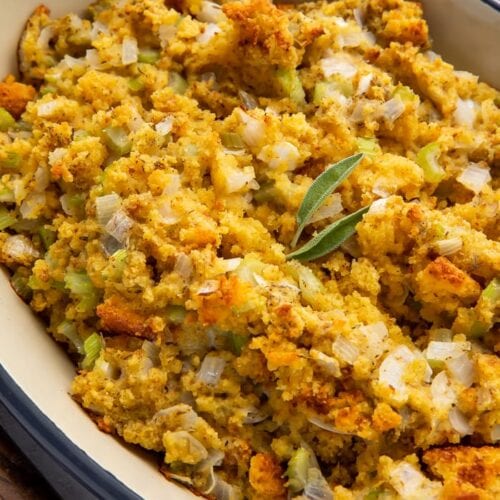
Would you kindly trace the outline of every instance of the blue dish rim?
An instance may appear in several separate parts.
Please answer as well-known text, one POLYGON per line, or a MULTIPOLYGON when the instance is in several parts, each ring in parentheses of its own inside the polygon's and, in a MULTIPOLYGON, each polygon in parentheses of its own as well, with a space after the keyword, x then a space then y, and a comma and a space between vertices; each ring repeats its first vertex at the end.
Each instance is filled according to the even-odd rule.
POLYGON ((491 7, 498 12, 500 12, 500 0, 480 0, 484 3, 491 7))
POLYGON ((44 475, 53 488, 64 498, 70 498, 67 490, 73 491, 72 498, 75 491, 84 492, 86 498, 101 499, 140 500, 140 497, 109 472, 103 468, 76 445, 46 416, 41 411, 16 383, 0 363, 0 414, 3 418, 1 423, 9 435, 34 464, 44 475), (45 457, 45 463, 48 459, 51 463, 40 464, 30 456, 30 452, 23 445, 27 438, 45 457), (51 480, 51 474, 47 474, 47 467, 51 468, 56 473, 57 481, 51 480))

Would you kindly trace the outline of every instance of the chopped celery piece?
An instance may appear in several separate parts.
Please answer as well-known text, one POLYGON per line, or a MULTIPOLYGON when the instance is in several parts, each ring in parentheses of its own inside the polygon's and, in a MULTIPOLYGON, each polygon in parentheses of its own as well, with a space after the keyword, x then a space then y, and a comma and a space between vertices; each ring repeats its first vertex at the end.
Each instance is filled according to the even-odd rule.
POLYGON ((55 87, 48 85, 46 86, 44 86, 40 91, 40 95, 42 96, 46 95, 50 93, 53 94, 57 92, 57 90, 55 87))
POLYGON ((87 131, 79 129, 80 130, 75 130, 73 134, 73 139, 74 141, 78 141, 86 138, 90 135, 87 131))
POLYGON ((29 277, 28 282, 28 286, 33 290, 40 290, 44 288, 43 284, 40 280, 39 278, 38 278, 33 274, 29 277))
POLYGON ((14 290, 20 298, 27 302, 31 299, 32 291, 28 285, 28 281, 30 272, 28 269, 20 267, 16 271, 11 278, 10 282, 14 290))
POLYGON ((371 138, 357 137, 356 142, 358 147, 358 151, 365 154, 369 156, 374 156, 381 153, 381 149, 376 138, 371 138))
POLYGON ((245 145, 240 135, 236 133, 221 133, 221 139, 222 143, 226 148, 235 150, 240 149, 244 149, 245 145))
POLYGON ((472 338, 481 338, 487 333, 489 329, 487 325, 482 322, 478 320, 474 320, 471 325, 469 331, 467 335, 467 337, 472 338))
POLYGON ((13 116, 4 108, 0 107, 0 130, 1 132, 5 132, 7 131, 16 124, 16 122, 13 116))
POLYGON ((32 124, 27 122, 23 120, 19 120, 16 124, 15 129, 19 131, 26 131, 28 132, 32 131, 32 124))
POLYGON ((133 78, 128 80, 128 85, 129 89, 133 92, 137 92, 141 91, 144 87, 144 84, 140 77, 136 78, 133 78))
POLYGON ((177 324, 181 324, 184 320, 186 316, 186 310, 183 306, 177 305, 169 305, 166 309, 166 315, 168 320, 172 323, 177 324))
POLYGON ((85 205, 85 195, 81 193, 75 193, 71 194, 66 194, 61 200, 64 212, 76 217, 83 217, 84 213, 85 205))
POLYGON ((438 162, 438 158, 440 154, 440 147, 438 143, 434 142, 428 144, 419 150, 416 159, 417 164, 422 168, 425 181, 432 183, 438 183, 445 177, 445 172, 438 162))
POLYGON ((248 336, 244 335, 236 334, 232 332, 228 332, 227 339, 228 348, 233 354, 237 355, 241 355, 242 350, 249 340, 248 336))
POLYGON ((10 169, 16 169, 20 166, 21 162, 21 157, 18 153, 12 152, 7 152, 5 158, 0 159, 0 167, 10 169))
POLYGON ((267 202, 276 201, 276 193, 275 186, 274 182, 262 183, 258 191, 254 192, 254 199, 259 203, 263 203, 267 202))
POLYGON ((282 91, 284 95, 288 97, 296 103, 300 104, 305 102, 305 93, 297 71, 296 69, 291 69, 281 68, 277 70, 276 75, 282 91))
POLYGON ((339 98, 339 94, 345 97, 350 97, 353 93, 353 89, 352 82, 338 75, 339 76, 335 80, 326 82, 319 82, 315 85, 313 93, 313 103, 317 105, 321 104, 322 100, 329 97, 335 100, 339 98))
POLYGON ((445 364, 444 360, 429 359, 427 360, 429 365, 432 369, 434 371, 440 371, 444 369, 445 368, 445 364))
POLYGON ((483 298, 491 302, 496 303, 500 300, 500 278, 496 277, 497 278, 492 279, 485 289, 483 290, 482 295, 483 298))
POLYGON ((122 276, 125 269, 127 257, 128 257, 128 253, 127 249, 121 248, 113 253, 111 257, 114 267, 115 274, 115 278, 120 279, 122 276))
POLYGON ((301 447, 294 452, 288 463, 287 473, 288 481, 287 485, 289 490, 293 493, 297 493, 303 490, 307 482, 308 471, 310 466, 310 457, 309 453, 305 448, 301 447))
POLYGON ((76 309, 80 312, 89 312, 97 306, 98 298, 98 293, 89 277, 85 271, 67 271, 64 278, 65 286, 73 294, 80 299, 76 309))
POLYGON ((57 326, 57 333, 66 337, 70 342, 79 354, 85 354, 84 345, 83 341, 78 334, 75 324, 70 321, 66 320, 57 326))
POLYGON ((4 230, 12 225, 16 222, 16 218, 8 211, 4 208, 0 206, 0 231, 4 230))
POLYGON ((90 336, 86 338, 83 344, 84 357, 81 362, 81 368, 87 370, 92 369, 96 360, 97 360, 103 347, 103 340, 100 335, 94 332, 90 336))
POLYGON ((120 127, 109 127, 104 130, 106 143, 111 150, 115 153, 120 156, 124 156, 128 154, 131 150, 131 143, 128 137, 128 135, 124 128, 120 127))
POLYGON ((159 50, 153 49, 144 49, 139 51, 138 58, 138 62, 142 63, 153 64, 154 64, 160 59, 161 55, 159 50))
POLYGON ((379 497, 383 492, 384 491, 379 488, 378 488, 371 490, 365 495, 364 500, 377 500, 379 497))
POLYGON ((393 94, 393 97, 399 97, 403 103, 410 102, 414 102, 418 100, 418 96, 407 86, 401 85, 396 88, 396 89, 393 94))
POLYGON ((11 189, 0 183, 0 203, 11 203, 15 202, 15 198, 14 193, 11 189))
POLYGON ((50 229, 46 226, 42 226, 39 230, 39 234, 45 249, 48 250, 49 247, 54 243, 56 239, 56 232, 50 229))
POLYGON ((169 86, 175 93, 180 94, 184 94, 186 91, 188 87, 187 81, 178 73, 176 72, 170 72, 169 75, 169 86))

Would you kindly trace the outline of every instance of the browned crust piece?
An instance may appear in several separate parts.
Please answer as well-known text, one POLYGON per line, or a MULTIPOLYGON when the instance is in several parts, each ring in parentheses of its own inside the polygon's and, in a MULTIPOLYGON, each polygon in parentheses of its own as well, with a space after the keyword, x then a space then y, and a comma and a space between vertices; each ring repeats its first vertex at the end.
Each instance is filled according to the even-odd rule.
POLYGON ((116 297, 112 297, 97 307, 97 315, 100 319, 102 329, 112 334, 119 335, 125 335, 138 337, 150 340, 154 340, 157 336, 149 324, 146 317, 131 309, 120 299, 116 297))
POLYGON ((258 493, 258 498, 267 499, 279 499, 286 498, 286 493, 285 482, 282 476, 284 472, 274 456, 268 453, 258 453, 250 460, 249 481, 252 487, 258 493))
POLYGON ((444 481, 444 485, 442 498, 457 500, 492 500, 500 497, 500 449, 492 446, 484 446, 479 448, 464 446, 436 448, 424 453, 423 460, 429 467, 432 473, 444 481))
POLYGON ((19 118, 25 110, 28 103, 35 98, 36 94, 35 88, 31 86, 16 82, 14 76, 9 75, 4 82, 0 82, 0 107, 4 108, 12 115, 16 118, 19 118))

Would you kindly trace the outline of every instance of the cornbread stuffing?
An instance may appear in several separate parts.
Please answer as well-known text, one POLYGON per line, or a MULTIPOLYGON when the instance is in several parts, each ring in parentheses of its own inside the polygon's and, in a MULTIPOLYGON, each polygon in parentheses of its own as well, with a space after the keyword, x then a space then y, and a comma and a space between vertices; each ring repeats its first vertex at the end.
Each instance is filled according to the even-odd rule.
POLYGON ((499 239, 500 93, 470 73, 455 68, 433 51, 420 3, 402 0, 345 0, 284 5, 266 0, 223 1, 222 5, 206 0, 98 0, 84 13, 54 19, 43 5, 32 14, 19 44, 19 79, 9 75, 0 85, 0 262, 10 270, 13 289, 47 322, 49 334, 66 346, 78 369, 70 393, 103 430, 158 454, 164 476, 213 499, 492 499, 500 497, 500 334, 500 246, 499 239), (327 187, 332 168, 346 174, 327 187), (318 200, 322 201, 302 220, 303 208, 318 200))

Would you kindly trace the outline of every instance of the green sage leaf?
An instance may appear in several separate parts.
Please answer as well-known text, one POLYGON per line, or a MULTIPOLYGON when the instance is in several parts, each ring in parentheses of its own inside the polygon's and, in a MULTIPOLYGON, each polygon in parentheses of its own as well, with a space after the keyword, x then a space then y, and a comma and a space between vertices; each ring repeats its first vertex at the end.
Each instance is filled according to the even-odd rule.
POLYGON ((299 208, 296 218, 298 226, 297 230, 291 243, 292 248, 295 246, 303 230, 316 210, 322 205, 325 200, 354 169, 359 163, 363 157, 363 152, 358 154, 348 157, 336 163, 329 167, 320 175, 316 178, 309 188, 299 208))
POLYGON ((362 219, 365 213, 369 210, 370 206, 366 206, 355 212, 350 214, 343 218, 334 222, 328 226, 307 243, 297 250, 287 255, 287 259, 295 258, 299 260, 308 261, 316 259, 325 255, 331 252, 337 248, 346 240, 355 233, 356 226, 362 219))

